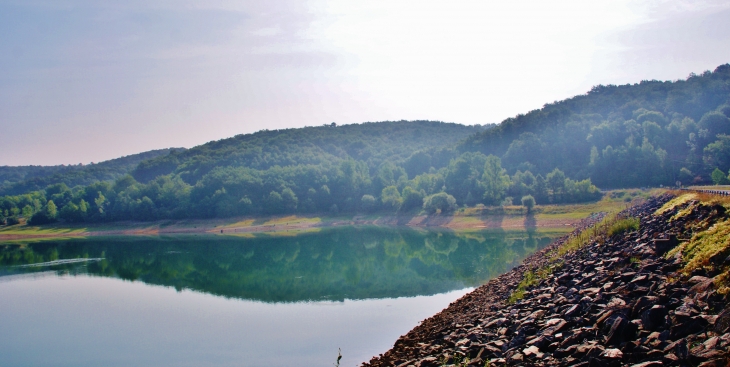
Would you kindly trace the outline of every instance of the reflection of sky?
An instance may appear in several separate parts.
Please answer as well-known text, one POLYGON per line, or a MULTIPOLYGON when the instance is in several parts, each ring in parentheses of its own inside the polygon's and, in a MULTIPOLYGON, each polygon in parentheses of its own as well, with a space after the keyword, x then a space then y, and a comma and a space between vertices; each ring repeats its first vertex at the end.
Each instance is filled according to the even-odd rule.
POLYGON ((145 366, 328 366, 335 362, 338 347, 342 349, 342 366, 353 366, 389 349, 396 339, 467 292, 469 289, 425 297, 335 302, 273 304, 222 298, 189 291, 177 292, 173 289, 114 279, 82 276, 64 276, 0 283, 0 325, 4 325, 0 337, 0 365, 145 366))
POLYGON ((0 165, 86 163, 157 148, 193 145, 246 132, 283 127, 400 119, 436 119, 465 123, 491 123, 585 91, 596 84, 636 82, 643 79, 679 79, 729 62, 730 4, 719 0, 645 2, 622 0, 544 2, 536 0, 494 2, 476 1, 428 2, 411 0, 394 2, 377 1, 359 2, 328 0, 295 1, 169 0, 92 1, 88 0, 6 0, 0 6, 0 165))

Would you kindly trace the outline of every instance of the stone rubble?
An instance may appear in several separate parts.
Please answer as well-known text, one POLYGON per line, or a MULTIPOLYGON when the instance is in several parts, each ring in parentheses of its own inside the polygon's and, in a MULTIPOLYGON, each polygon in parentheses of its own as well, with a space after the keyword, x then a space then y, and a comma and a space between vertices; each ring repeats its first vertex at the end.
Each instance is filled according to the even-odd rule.
MULTIPOLYGON (((730 366, 730 297, 718 294, 714 289, 713 274, 701 269, 687 277, 677 272, 682 266, 681 254, 666 260, 663 255, 679 243, 677 238, 689 239, 696 223, 710 224, 727 216, 722 206, 701 206, 690 215, 675 221, 669 221, 677 209, 661 216, 652 214, 672 197, 665 195, 625 210, 625 214, 640 218, 640 230, 614 236, 603 243, 591 243, 561 258, 562 265, 534 286, 528 288, 523 299, 510 304, 508 298, 527 271, 548 265, 548 253, 567 241, 567 236, 527 259, 522 265, 469 293, 397 340, 392 349, 361 365, 365 367, 387 366, 420 367, 451 365, 490 366, 509 365, 532 366, 630 366, 639 367, 662 366, 730 366)), ((600 218, 584 222, 585 228, 600 218)), ((730 258, 717 260, 728 262, 730 258)))

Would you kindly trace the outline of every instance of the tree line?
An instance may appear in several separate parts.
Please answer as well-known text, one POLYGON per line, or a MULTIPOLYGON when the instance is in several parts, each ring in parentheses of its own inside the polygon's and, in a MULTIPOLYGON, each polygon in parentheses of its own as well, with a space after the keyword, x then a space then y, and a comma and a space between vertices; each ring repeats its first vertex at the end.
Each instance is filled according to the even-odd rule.
POLYGON ((519 171, 510 176, 502 166, 500 158, 479 153, 464 153, 450 161, 447 166, 438 169, 431 167, 429 171, 410 178, 404 166, 387 161, 374 170, 369 169, 366 162, 350 159, 335 163, 324 163, 317 165, 275 166, 265 170, 227 166, 214 168, 193 185, 187 183, 177 174, 163 175, 143 184, 129 174, 113 182, 101 182, 71 188, 62 183, 50 185, 44 189, 21 195, 0 197, 0 220, 9 224, 17 223, 22 216, 32 224, 43 224, 60 220, 73 223, 130 220, 148 221, 161 219, 214 218, 253 215, 271 215, 301 213, 338 213, 371 212, 396 213, 425 211, 429 214, 450 212, 461 206, 519 204, 522 197, 530 196, 539 204, 578 202, 599 199, 601 191, 588 180, 572 180, 557 168, 545 176, 519 171))

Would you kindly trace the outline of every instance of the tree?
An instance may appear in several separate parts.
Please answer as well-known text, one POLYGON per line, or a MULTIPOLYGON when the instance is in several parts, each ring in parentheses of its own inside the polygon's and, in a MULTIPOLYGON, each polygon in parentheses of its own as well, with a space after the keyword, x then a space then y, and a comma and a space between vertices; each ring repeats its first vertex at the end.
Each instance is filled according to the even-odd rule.
POLYGON ((719 169, 720 168, 715 168, 713 172, 711 174, 711 178, 714 184, 717 185, 723 185, 728 183, 728 179, 724 172, 719 169))
POLYGON ((275 191, 271 191, 268 196, 264 197, 264 211, 270 214, 275 214, 280 213, 284 210, 283 201, 284 201, 282 195, 275 191))
POLYGON ((447 213, 456 210, 457 207, 455 198, 447 193, 442 192, 440 193, 434 194, 427 197, 424 200, 423 209, 429 214, 434 214, 439 210, 443 213, 447 213))
POLYGON ((521 200, 522 205, 526 208, 529 214, 535 205, 535 200, 533 196, 529 195, 525 196, 523 196, 521 200))
POLYGON ((37 212, 29 219, 28 223, 32 225, 39 225, 51 223, 56 221, 57 209, 53 201, 48 201, 46 205, 42 210, 37 212))
POLYGON ((288 187, 281 191, 281 195, 284 207, 287 212, 292 212, 296 210, 298 203, 298 199, 294 192, 288 187))
POLYGON ((361 206, 364 211, 368 212, 374 210, 377 206, 377 201, 374 196, 366 194, 362 196, 361 201, 361 206))
POLYGON ((22 212, 22 216, 28 220, 31 218, 34 212, 33 208, 29 205, 25 205, 22 209, 21 214, 22 212))
POLYGON ((398 190, 396 186, 387 186, 382 190, 381 195, 381 200, 384 205, 397 210, 399 209, 403 201, 398 190))
POLYGON ((705 113, 698 123, 698 124, 701 129, 707 129, 709 134, 709 138, 713 138, 718 134, 726 134, 730 133, 730 119, 721 112, 717 112, 716 111, 705 113))
POLYGON ((703 151, 703 161, 710 166, 715 166, 723 170, 730 169, 730 136, 723 134, 718 134, 716 141, 707 145, 703 151))
POLYGON ((46 205, 46 212, 49 218, 55 219, 57 215, 57 208, 55 204, 52 200, 49 200, 46 205))
POLYGON ((547 175, 546 179, 548 187, 552 190, 554 198, 558 196, 558 195, 562 195, 565 185, 565 175, 562 171, 556 168, 547 175))
POLYGON ((501 161, 498 157, 491 155, 486 158, 486 160, 482 177, 482 185, 484 189, 483 198, 487 204, 497 204, 503 199, 510 182, 509 176, 505 174, 504 170, 501 166, 501 161))
POLYGON ((425 192, 422 190, 416 190, 410 186, 406 186, 403 190, 401 195, 403 201, 401 207, 402 210, 408 210, 414 208, 421 207, 423 203, 423 199, 425 196, 425 192))

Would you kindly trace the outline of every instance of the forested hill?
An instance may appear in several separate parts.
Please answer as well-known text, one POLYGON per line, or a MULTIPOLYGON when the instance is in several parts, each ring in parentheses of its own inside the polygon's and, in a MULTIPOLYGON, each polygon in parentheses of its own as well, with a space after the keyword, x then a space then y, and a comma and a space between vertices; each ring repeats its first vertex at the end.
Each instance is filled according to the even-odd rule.
POLYGON ((430 121, 395 121, 338 126, 333 123, 317 127, 258 132, 216 141, 186 150, 179 150, 140 162, 132 172, 112 182, 104 181, 73 187, 80 182, 51 177, 32 186, 16 187, 25 194, 0 197, 0 223, 13 224, 29 218, 31 223, 164 219, 171 218, 202 218, 299 213, 416 212, 422 210, 429 214, 450 212, 461 206, 522 204, 528 208, 535 204, 577 202, 599 199, 601 188, 669 185, 709 181, 726 183, 730 162, 730 63, 714 70, 673 82, 647 81, 631 85, 594 87, 589 93, 546 105, 541 109, 508 119, 495 127, 468 126, 430 121))
POLYGON ((169 154, 170 152, 184 151, 183 147, 153 150, 87 165, 26 166, 0 166, 0 195, 16 195, 42 189, 52 184, 63 183, 70 187, 81 185, 87 185, 99 181, 112 181, 132 171, 140 162, 169 154))
MULTIPOLYGON (((433 148, 451 148, 458 142, 475 133, 483 131, 482 127, 432 121, 392 121, 384 122, 341 125, 332 124, 316 127, 297 128, 281 130, 264 130, 251 134, 242 134, 231 138, 210 142, 184 151, 180 151, 143 162, 133 172, 133 177, 140 182, 147 182, 161 175, 176 174, 192 185, 216 167, 245 167, 257 170, 267 170, 275 166, 332 165, 348 159, 365 163, 369 169, 376 169, 384 162, 402 162, 416 151, 433 148)), ((452 157, 449 153, 444 153, 442 166, 446 165, 452 157)))
POLYGON ((471 136, 457 148, 462 152, 480 152, 501 157, 503 165, 511 174, 519 170, 545 174, 557 167, 571 177, 589 178, 600 187, 628 187, 672 185, 676 182, 709 181, 710 174, 716 168, 727 176, 730 163, 730 114, 730 63, 699 75, 691 74, 686 80, 670 81, 643 81, 637 84, 596 86, 586 94, 546 105, 541 109, 507 119, 494 128, 471 136))

